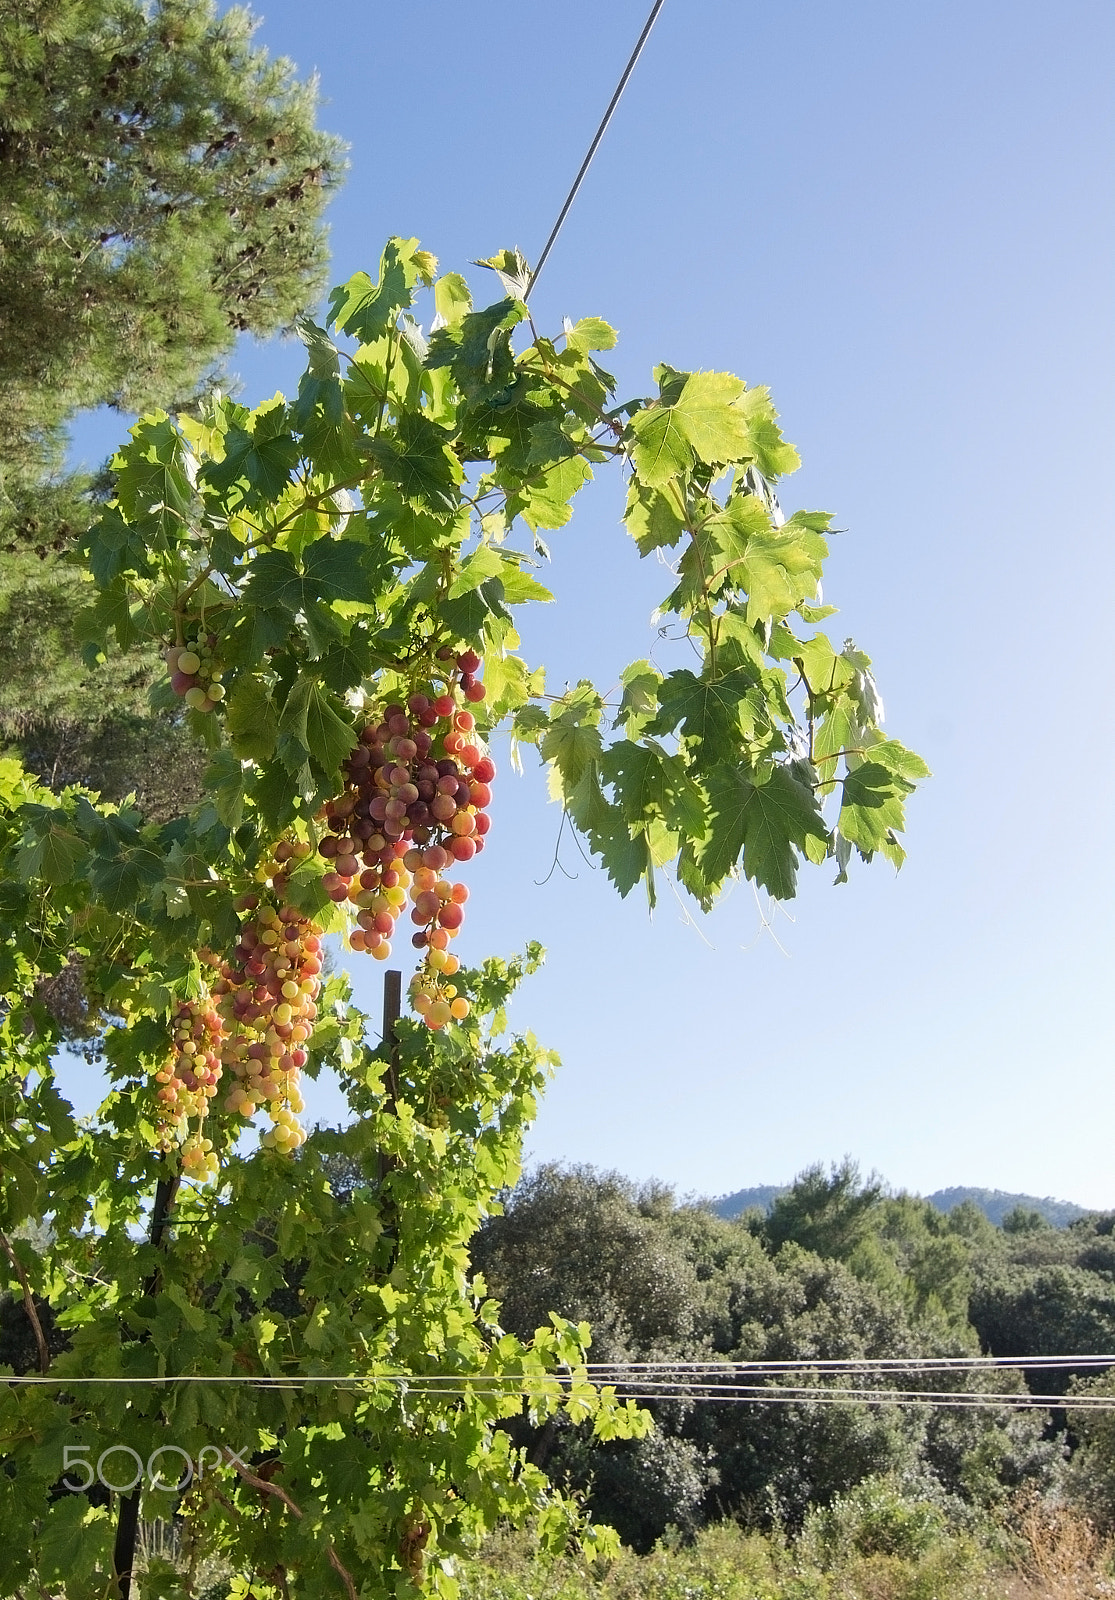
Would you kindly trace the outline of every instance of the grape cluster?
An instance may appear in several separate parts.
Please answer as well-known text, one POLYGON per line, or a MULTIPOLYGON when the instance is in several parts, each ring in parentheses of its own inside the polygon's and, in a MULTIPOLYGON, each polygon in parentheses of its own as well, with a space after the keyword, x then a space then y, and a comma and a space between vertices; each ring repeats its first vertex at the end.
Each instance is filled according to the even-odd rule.
MULTIPOLYGON (((273 1122, 261 1141, 264 1147, 293 1152, 306 1138, 297 1116, 305 1108, 298 1081, 316 1013, 322 970, 323 930, 290 904, 274 905, 253 892, 236 902, 243 919, 231 960, 223 960, 206 949, 199 953, 214 975, 199 999, 179 1001, 173 1021, 171 1057, 157 1074, 157 1147, 168 1152, 180 1144, 182 1172, 204 1181, 218 1172, 218 1158, 213 1141, 205 1135, 205 1121, 225 1075, 235 1080, 222 1101, 223 1108, 248 1120, 263 1106, 273 1122)), ((294 851, 281 842, 272 866, 278 876, 294 851)))
POLYGON ((458 654, 440 692, 431 686, 411 694, 405 705, 391 704, 366 724, 345 767, 346 789, 326 806, 321 818, 329 829, 317 848, 329 867, 321 881, 331 899, 358 908, 351 946, 382 960, 390 956, 392 935, 410 899, 414 947, 427 953, 411 989, 415 1010, 435 1029, 468 1016, 468 1003, 449 981, 460 965, 447 948, 463 924, 467 888, 446 881, 445 870, 468 860, 484 848, 495 767, 478 740, 474 715, 463 702, 479 703, 486 692, 478 676, 481 659, 471 650, 458 654))
POLYGON ((199 631, 195 637, 188 639, 184 645, 170 646, 165 653, 165 660, 171 675, 171 687, 184 701, 187 707, 205 712, 212 711, 225 696, 222 673, 217 663, 214 652, 217 641, 215 635, 199 631))
MULTIPOLYGON (((172 1051, 170 1061, 156 1074, 158 1109, 157 1148, 168 1152, 188 1128, 189 1119, 196 1116, 203 1123, 210 1099, 216 1096, 222 1074, 224 1042, 223 1022, 208 995, 202 999, 180 1001, 172 1024, 172 1051)), ((183 1143, 182 1164, 185 1171, 196 1176, 206 1176, 218 1169, 212 1141, 203 1138, 200 1128, 183 1143)))
POLYGON ((294 907, 269 903, 253 893, 239 899, 236 908, 245 914, 231 960, 222 963, 213 990, 225 1030, 223 1063, 236 1080, 223 1102, 227 1110, 249 1119, 264 1105, 273 1123, 261 1141, 265 1147, 291 1151, 304 1142, 305 1134, 296 1117, 304 1108, 298 1078, 307 1058, 306 1046, 316 1015, 322 968, 322 929, 294 907))

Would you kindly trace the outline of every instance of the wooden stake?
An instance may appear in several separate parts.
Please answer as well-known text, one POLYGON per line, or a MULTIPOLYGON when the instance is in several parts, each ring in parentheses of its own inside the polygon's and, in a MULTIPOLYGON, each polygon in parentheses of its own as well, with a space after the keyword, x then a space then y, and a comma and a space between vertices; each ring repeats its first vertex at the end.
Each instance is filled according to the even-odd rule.
MULTIPOLYGON (((382 1036, 385 1044, 389 1046, 390 1052, 385 1078, 387 1107, 394 1113, 397 1095, 398 1048, 395 1026, 401 1014, 401 972, 388 969, 384 974, 384 986, 382 1036)), ((382 1185, 392 1165, 392 1159, 381 1150, 378 1161, 380 1185, 382 1185)))

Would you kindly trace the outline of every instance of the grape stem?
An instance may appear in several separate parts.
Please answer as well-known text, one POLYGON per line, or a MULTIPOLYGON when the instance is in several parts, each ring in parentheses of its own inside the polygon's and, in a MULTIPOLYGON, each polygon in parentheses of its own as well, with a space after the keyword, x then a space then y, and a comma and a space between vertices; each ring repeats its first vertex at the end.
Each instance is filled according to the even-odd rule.
MULTIPOLYGON (((299 1521, 304 1520, 304 1512, 284 1489, 252 1472, 239 1461, 231 1450, 226 1448, 225 1455, 227 1464, 233 1467, 240 1477, 251 1486, 280 1500, 299 1521)), ((332 1543, 328 1543, 326 1548, 329 1561, 344 1583, 350 1600, 358 1600, 358 1594, 351 1575, 341 1562, 332 1543)))
POLYGON ((49 1348, 34 1303, 34 1299, 24 1267, 6 1234, 0 1231, 0 1244, 16 1272, 22 1291, 25 1311, 33 1329, 38 1352, 40 1370, 43 1375, 48 1374, 50 1363, 49 1348))

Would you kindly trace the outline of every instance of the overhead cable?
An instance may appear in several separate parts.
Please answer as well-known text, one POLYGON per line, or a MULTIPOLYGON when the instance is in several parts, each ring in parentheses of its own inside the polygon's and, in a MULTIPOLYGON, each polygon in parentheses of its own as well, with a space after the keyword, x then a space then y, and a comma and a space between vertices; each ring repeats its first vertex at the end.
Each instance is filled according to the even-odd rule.
POLYGON ((527 299, 532 291, 590 166, 664 3, 664 0, 656 0, 586 154, 539 258, 528 280, 523 299, 527 299))

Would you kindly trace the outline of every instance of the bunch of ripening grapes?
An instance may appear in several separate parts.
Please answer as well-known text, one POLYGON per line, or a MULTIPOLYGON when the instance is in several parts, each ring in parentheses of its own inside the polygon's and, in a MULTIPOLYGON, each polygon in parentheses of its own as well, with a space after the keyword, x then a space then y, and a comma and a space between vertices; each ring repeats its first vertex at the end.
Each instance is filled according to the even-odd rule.
MULTIPOLYGON (((460 964, 448 947, 463 923, 467 888, 444 878, 446 869, 469 860, 484 847, 495 765, 480 743, 468 704, 484 699, 479 657, 470 650, 458 654, 441 691, 431 685, 412 693, 405 704, 390 704, 363 728, 358 744, 345 764, 346 786, 321 814, 329 830, 317 848, 330 867, 322 881, 332 900, 357 907, 357 925, 350 944, 384 961, 389 955, 396 924, 410 899, 414 947, 426 954, 411 986, 412 1005, 434 1030, 469 1016, 469 1004, 451 981, 460 964)), ((452 652, 441 652, 441 659, 454 660, 452 652)))
POLYGON ((306 1044, 313 1030, 323 963, 323 930, 295 906, 270 904, 254 893, 240 897, 236 908, 245 914, 232 958, 222 963, 212 989, 227 1033, 223 1061, 236 1080, 224 1101, 225 1108, 249 1120, 262 1105, 273 1123, 261 1141, 265 1147, 294 1150, 306 1139, 296 1116, 305 1108, 300 1089, 300 1072, 307 1059, 306 1044))
POLYGON ((208 994, 203 999, 179 1001, 173 1022, 171 1058, 155 1076, 158 1083, 157 1148, 169 1152, 182 1138, 182 1168, 192 1176, 204 1177, 218 1169, 212 1141, 204 1137, 202 1128, 211 1098, 215 1097, 222 1072, 225 1039, 222 1019, 208 994), (188 1133, 189 1118, 196 1117, 200 1126, 193 1134, 188 1133))
POLYGON ((214 652, 217 641, 216 636, 199 629, 195 637, 187 640, 185 644, 168 647, 164 656, 170 675, 171 686, 175 693, 182 697, 187 707, 205 712, 212 711, 225 697, 223 674, 218 665, 214 652))
POLYGON ((205 1118, 226 1072, 235 1080, 223 1101, 224 1109, 250 1120, 261 1107, 269 1114, 272 1125, 260 1141, 266 1147, 286 1151, 297 1149, 306 1137, 297 1116, 305 1108, 299 1085, 320 991, 323 931, 295 907, 261 902, 261 895, 248 894, 236 903, 244 918, 231 960, 225 961, 205 950, 200 955, 216 974, 207 993, 195 1000, 179 1001, 173 1025, 171 1058, 158 1073, 158 1147, 166 1152, 180 1143, 182 1172, 204 1180, 219 1170, 213 1140, 205 1136, 205 1118), (189 1132, 190 1119, 197 1118, 198 1128, 189 1132))

